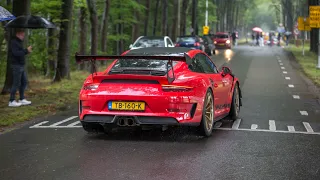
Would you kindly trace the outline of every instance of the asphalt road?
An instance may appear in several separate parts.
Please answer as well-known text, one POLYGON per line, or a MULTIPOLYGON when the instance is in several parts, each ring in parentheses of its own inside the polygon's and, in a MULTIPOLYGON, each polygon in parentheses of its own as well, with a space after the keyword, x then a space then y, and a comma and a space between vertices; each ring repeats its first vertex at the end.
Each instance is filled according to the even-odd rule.
POLYGON ((204 138, 195 135, 184 129, 170 130, 163 132, 154 131, 138 133, 127 131, 117 132, 109 136, 101 135, 87 135, 78 123, 76 110, 45 118, 16 130, 0 135, 0 180, 24 179, 41 180, 51 179, 72 180, 116 180, 120 179, 155 180, 169 179, 182 180, 222 179, 261 180, 268 179, 313 180, 320 179, 320 107, 315 97, 308 89, 306 84, 295 70, 281 48, 239 46, 231 50, 220 50, 218 54, 213 57, 218 67, 226 65, 232 68, 233 72, 239 77, 243 94, 243 106, 240 113, 242 118, 233 123, 227 120, 217 123, 212 137, 204 138))

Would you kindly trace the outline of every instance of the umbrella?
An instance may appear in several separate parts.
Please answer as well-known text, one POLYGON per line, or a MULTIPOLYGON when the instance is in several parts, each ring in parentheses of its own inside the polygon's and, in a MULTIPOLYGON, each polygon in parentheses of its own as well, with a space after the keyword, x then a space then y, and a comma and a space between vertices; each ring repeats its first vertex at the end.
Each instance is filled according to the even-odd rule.
POLYGON ((256 27, 251 30, 258 32, 263 32, 263 30, 261 28, 257 27, 256 27))
POLYGON ((7 10, 1 6, 0 7, 0 21, 5 21, 15 19, 15 16, 13 15, 7 10))
POLYGON ((28 15, 26 16, 20 16, 15 19, 10 21, 6 26, 8 28, 22 28, 39 29, 43 29, 56 28, 56 26, 51 22, 50 22, 44 18, 43 18, 39 16, 28 15))

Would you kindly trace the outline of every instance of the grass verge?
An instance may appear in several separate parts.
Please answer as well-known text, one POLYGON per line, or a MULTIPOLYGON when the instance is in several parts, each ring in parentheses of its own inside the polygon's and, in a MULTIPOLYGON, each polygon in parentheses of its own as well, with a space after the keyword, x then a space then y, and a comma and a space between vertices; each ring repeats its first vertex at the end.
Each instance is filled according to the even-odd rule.
POLYGON ((317 69, 316 67, 318 59, 317 55, 314 53, 309 51, 309 47, 310 46, 306 45, 305 50, 305 54, 303 57, 302 50, 303 52, 302 46, 296 47, 296 46, 291 44, 290 46, 285 48, 287 50, 293 53, 298 62, 301 66, 303 73, 309 78, 319 87, 320 87, 320 69, 317 69))
MULTIPOLYGON (((46 115, 52 115, 60 111, 68 110, 68 109, 77 107, 77 104, 79 92, 85 79, 89 74, 88 72, 80 71, 71 72, 71 80, 63 80, 60 82, 55 83, 51 83, 51 79, 41 78, 41 77, 29 79, 29 87, 25 93, 27 99, 32 101, 32 105, 28 106, 23 106, 15 108, 11 107, 8 107, 9 95, 1 95, 0 102, 0 128, 12 126, 18 123, 26 121, 39 117, 46 115)), ((16 99, 20 97, 17 91, 17 93, 16 99)))

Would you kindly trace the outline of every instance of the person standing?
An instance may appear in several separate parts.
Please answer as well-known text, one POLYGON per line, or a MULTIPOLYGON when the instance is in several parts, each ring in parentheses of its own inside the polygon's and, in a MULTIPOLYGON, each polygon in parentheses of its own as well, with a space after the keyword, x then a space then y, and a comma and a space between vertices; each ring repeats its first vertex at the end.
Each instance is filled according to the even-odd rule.
POLYGON ((32 52, 32 46, 30 46, 26 49, 23 48, 23 42, 25 35, 25 33, 23 29, 17 29, 15 36, 11 41, 10 45, 12 50, 8 53, 10 54, 12 59, 11 66, 12 71, 13 81, 10 94, 9 106, 12 107, 18 107, 22 105, 27 105, 31 104, 31 101, 27 101, 24 96, 24 92, 26 88, 27 84, 27 78, 25 70, 25 56, 28 54, 32 52), (19 90, 20 99, 17 103, 15 96, 17 90, 19 90))

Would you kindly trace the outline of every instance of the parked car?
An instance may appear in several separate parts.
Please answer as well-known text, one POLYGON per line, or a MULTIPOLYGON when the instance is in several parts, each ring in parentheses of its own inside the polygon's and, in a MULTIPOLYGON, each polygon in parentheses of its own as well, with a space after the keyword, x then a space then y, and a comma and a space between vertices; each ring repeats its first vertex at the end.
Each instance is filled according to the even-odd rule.
POLYGON ((170 38, 171 37, 165 36, 140 36, 134 43, 129 46, 130 49, 134 49, 150 47, 174 47, 174 44, 170 38))
POLYGON ((193 36, 189 35, 191 36, 181 36, 177 37, 176 43, 175 46, 178 47, 186 47, 192 49, 198 49, 204 51, 205 51, 205 49, 204 42, 202 38, 198 36, 193 36))
POLYGON ((226 117, 235 120, 239 117, 242 96, 238 78, 233 74, 230 68, 224 66, 220 72, 207 54, 200 50, 178 47, 176 48, 156 47, 128 50, 119 56, 83 55, 76 54, 75 58, 78 63, 85 61, 89 61, 93 63, 97 60, 114 60, 112 64, 103 72, 93 72, 84 82, 79 95, 79 119, 85 131, 92 132, 100 131, 108 133, 112 132, 113 128, 129 127, 134 128, 138 128, 154 126, 165 128, 169 126, 195 126, 203 136, 210 136, 212 132, 214 123, 226 117))
POLYGON ((225 32, 217 32, 214 37, 213 42, 214 40, 215 47, 216 49, 221 48, 226 48, 231 49, 231 35, 230 37, 229 33, 225 32))

